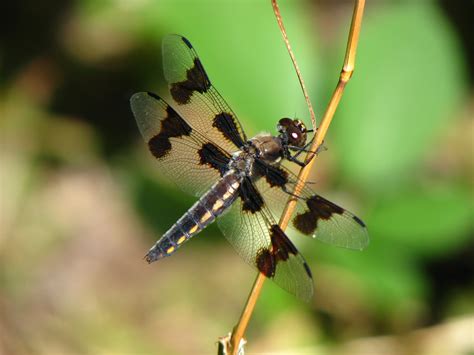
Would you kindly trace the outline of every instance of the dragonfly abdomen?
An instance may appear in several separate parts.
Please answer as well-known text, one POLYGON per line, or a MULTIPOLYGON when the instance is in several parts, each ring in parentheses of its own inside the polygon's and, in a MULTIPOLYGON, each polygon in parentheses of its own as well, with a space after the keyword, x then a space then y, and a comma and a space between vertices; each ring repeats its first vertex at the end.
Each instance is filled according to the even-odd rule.
POLYGON ((145 257, 146 261, 150 263, 172 254, 186 241, 209 225, 233 203, 238 195, 238 189, 240 185, 240 178, 232 171, 230 171, 210 188, 208 192, 201 197, 155 244, 149 251, 145 257))

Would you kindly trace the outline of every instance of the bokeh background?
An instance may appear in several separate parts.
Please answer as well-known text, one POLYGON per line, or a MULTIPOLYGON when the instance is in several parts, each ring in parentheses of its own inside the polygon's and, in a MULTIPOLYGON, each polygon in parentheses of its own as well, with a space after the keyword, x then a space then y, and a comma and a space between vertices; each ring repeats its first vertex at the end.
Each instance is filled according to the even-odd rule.
MULTIPOLYGON (((193 42, 213 82, 236 112, 251 136, 262 130, 273 132, 277 120, 283 116, 309 118, 305 103, 268 1, 221 1, 29 0, 2 2, 0 69, 0 354, 215 354, 217 339, 230 331, 236 322, 256 274, 238 257, 214 225, 207 229, 171 257, 149 266, 141 259, 150 246, 195 200, 161 177, 138 132, 127 101, 134 92, 147 90, 166 94, 161 68, 160 40, 167 33, 182 33, 193 42)), ((368 225, 372 245, 364 252, 342 250, 310 240, 295 240, 313 270, 316 287, 314 302, 306 305, 267 281, 247 333, 249 353, 328 354, 472 354, 474 350, 474 230, 473 226, 474 52, 472 23, 473 3, 469 1, 376 1, 367 3, 355 73, 333 123, 311 180, 319 193, 358 214, 368 225)), ((280 8, 319 118, 338 79, 352 10, 352 1, 280 1, 280 8)))

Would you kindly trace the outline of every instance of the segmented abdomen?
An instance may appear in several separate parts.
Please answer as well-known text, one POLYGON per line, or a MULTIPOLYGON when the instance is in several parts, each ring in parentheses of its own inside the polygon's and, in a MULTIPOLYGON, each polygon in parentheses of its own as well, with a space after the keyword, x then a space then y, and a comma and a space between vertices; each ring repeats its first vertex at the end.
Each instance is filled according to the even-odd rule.
POLYGON ((156 242, 144 258, 150 263, 172 254, 187 240, 198 233, 212 222, 230 206, 238 195, 238 189, 240 185, 240 178, 232 171, 230 171, 211 187, 211 189, 204 195, 156 242))

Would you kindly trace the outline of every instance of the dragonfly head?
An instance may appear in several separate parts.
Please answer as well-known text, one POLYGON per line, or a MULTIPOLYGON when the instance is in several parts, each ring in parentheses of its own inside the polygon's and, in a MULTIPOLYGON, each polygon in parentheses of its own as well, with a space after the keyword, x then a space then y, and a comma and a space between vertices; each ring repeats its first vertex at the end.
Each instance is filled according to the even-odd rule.
POLYGON ((307 129, 305 125, 302 121, 298 119, 283 118, 278 121, 277 128, 279 134, 283 141, 284 142, 291 146, 304 147, 306 143, 307 137, 307 129))

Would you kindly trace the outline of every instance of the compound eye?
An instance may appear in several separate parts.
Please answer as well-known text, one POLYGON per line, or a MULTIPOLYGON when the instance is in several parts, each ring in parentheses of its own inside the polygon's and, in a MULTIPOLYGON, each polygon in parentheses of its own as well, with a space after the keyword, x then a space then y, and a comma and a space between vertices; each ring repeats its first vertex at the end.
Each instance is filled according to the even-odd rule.
POLYGON ((306 126, 302 121, 298 119, 283 118, 280 119, 277 127, 279 132, 285 137, 289 145, 301 147, 305 145, 306 139, 306 126))
POLYGON ((292 120, 288 118, 283 118, 281 119, 280 119, 277 126, 277 130, 281 133, 286 131, 291 127, 293 126, 293 120, 292 120))
POLYGON ((306 127, 301 121, 297 120, 295 120, 293 124, 293 126, 291 130, 289 130, 289 143, 294 146, 303 147, 306 141, 306 127))
POLYGON ((297 127, 300 131, 304 133, 307 130, 305 124, 300 120, 296 120, 295 123, 297 127))

